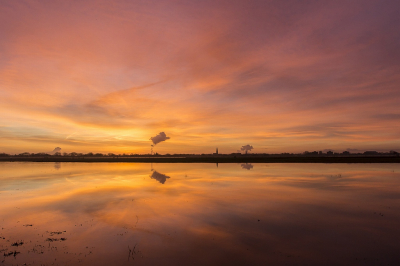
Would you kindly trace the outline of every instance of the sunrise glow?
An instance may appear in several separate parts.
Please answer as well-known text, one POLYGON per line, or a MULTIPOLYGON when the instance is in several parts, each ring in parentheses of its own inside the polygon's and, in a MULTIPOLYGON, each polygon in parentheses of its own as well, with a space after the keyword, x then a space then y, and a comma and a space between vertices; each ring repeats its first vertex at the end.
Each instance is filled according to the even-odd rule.
POLYGON ((400 5, 395 1, 320 1, 313 3, 305 1, 69 1, 0 1, 0 151, 11 154, 25 152, 49 152, 60 146, 63 152, 79 152, 150 153, 150 138, 163 131, 171 138, 155 148, 158 153, 212 153, 217 146, 224 153, 236 152, 243 145, 251 143, 256 153, 300 152, 307 150, 363 151, 368 150, 386 151, 400 149, 400 74, 400 5))

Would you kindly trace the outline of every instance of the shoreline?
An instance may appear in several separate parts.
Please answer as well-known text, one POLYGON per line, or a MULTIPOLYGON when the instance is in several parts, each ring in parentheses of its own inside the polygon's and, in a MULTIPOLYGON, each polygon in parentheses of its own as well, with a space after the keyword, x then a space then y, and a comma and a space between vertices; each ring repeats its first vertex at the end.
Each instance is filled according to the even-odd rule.
POLYGON ((400 163, 400 157, 396 156, 350 156, 346 157, 334 156, 330 157, 292 156, 239 156, 235 157, 231 156, 185 156, 173 157, 175 156, 165 157, 162 156, 156 157, 96 157, 79 156, 73 157, 67 156, 27 157, 12 156, 8 157, 0 157, 0 162, 97 162, 103 162, 107 163, 112 162, 143 163, 400 163))

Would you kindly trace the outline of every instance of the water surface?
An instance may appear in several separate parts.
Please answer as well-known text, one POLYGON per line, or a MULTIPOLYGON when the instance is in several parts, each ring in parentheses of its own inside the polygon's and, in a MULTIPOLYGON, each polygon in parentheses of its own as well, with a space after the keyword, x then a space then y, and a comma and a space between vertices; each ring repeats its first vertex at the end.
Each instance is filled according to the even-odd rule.
POLYGON ((168 164, 112 163, 28 163, 6 162, 0 164, 0 265, 130 265, 365 265, 395 265, 400 263, 399 247, 400 231, 400 166, 396 164, 219 164, 168 164))

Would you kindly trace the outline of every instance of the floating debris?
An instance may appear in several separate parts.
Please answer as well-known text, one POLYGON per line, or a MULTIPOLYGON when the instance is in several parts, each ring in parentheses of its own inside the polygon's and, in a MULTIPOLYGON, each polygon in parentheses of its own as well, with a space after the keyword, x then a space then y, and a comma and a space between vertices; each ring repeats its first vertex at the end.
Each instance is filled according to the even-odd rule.
POLYGON ((16 247, 20 246, 24 244, 24 242, 20 241, 21 242, 16 242, 11 245, 12 246, 16 246, 16 247))
POLYGON ((134 261, 135 257, 134 254, 136 254, 136 253, 135 249, 137 244, 135 244, 133 248, 134 249, 130 249, 129 245, 128 248, 129 251, 128 256, 128 262, 131 257, 134 261))
POLYGON ((59 238, 61 239, 55 238, 47 238, 46 241, 52 242, 59 241, 64 241, 68 239, 65 238, 59 238))
POLYGON ((51 236, 55 235, 59 235, 66 232, 67 231, 55 231, 53 232, 48 232, 51 236))
POLYGON ((4 253, 4 257, 12 256, 13 255, 15 257, 17 257, 15 256, 21 252, 13 251, 15 252, 12 252, 4 253))

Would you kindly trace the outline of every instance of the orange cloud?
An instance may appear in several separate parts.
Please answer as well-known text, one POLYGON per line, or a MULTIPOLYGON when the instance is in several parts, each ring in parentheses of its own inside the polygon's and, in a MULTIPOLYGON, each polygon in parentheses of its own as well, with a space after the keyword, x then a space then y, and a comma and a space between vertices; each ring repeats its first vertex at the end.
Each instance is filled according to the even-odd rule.
POLYGON ((164 2, 144 3, 121 1, 112 5, 105 1, 87 1, 73 4, 57 3, 49 5, 32 1, 18 3, 2 3, 0 14, 0 55, 0 126, 6 129, 0 131, 0 137, 11 140, 13 144, 0 143, 3 152, 41 151, 64 145, 73 151, 148 152, 149 138, 156 132, 165 132, 173 137, 158 152, 211 152, 217 146, 225 152, 234 152, 244 143, 253 143, 255 152, 296 152, 312 148, 323 149, 332 142, 339 149, 354 148, 397 149, 400 130, 398 126, 399 78, 398 28, 396 23, 398 4, 377 5, 374 1, 367 1, 362 7, 352 2, 345 7, 338 3, 321 4, 298 3, 288 4, 257 1, 246 3, 188 3, 164 2))

